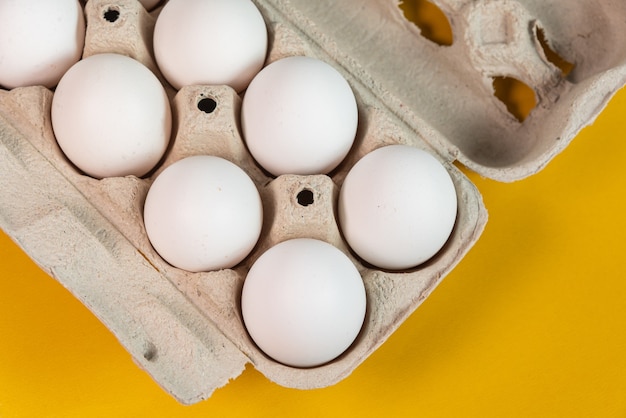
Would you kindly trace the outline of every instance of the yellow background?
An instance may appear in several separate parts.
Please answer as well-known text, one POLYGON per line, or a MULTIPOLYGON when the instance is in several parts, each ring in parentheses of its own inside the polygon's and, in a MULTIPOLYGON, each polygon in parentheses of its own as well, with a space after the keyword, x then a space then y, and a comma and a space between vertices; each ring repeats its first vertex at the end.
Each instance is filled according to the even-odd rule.
POLYGON ((377 352, 367 359, 350 377, 332 387, 307 392, 277 387, 252 368, 201 404, 184 407, 165 394, 135 363, 104 326, 60 285, 37 268, 3 233, 0 237, 0 417, 189 417, 314 416, 527 417, 626 417, 626 174, 623 163, 626 156, 626 91, 619 92, 592 127, 587 128, 545 169, 531 178, 507 185, 468 174, 480 189, 491 217, 479 242, 426 301, 377 352))
POLYGON ((626 156, 626 91, 619 92, 593 126, 585 129, 563 153, 538 175, 516 183, 502 184, 467 173, 482 193, 491 217, 479 242, 427 300, 386 343, 345 380, 330 388, 302 391, 278 387, 252 368, 207 400, 192 406, 181 406, 139 369, 109 331, 59 284, 41 271, 6 235, 0 233, 0 417, 196 417, 357 416, 482 417, 626 417, 626 175, 624 164, 626 156))

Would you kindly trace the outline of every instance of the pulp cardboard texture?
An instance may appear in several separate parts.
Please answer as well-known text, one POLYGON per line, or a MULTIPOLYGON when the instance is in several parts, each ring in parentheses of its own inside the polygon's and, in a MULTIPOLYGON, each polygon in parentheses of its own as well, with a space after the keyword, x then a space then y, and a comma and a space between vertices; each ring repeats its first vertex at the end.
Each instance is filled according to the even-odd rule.
MULTIPOLYGON (((269 177, 248 155, 239 127, 240 96, 227 86, 187 86, 177 92, 163 81, 172 101, 174 124, 173 144, 160 166, 146 178, 125 177, 97 180, 81 174, 63 155, 55 141, 49 116, 53 91, 37 86, 0 91, 0 226, 49 274, 65 286, 106 324, 142 368, 181 403, 199 402, 242 372, 249 362, 269 379, 287 387, 307 389, 329 386, 348 376, 365 359, 411 314, 478 239, 488 218, 480 194, 464 174, 452 164, 456 160, 483 175, 502 181, 513 181, 535 173, 564 148, 582 127, 592 122, 615 91, 623 85, 626 77, 625 50, 626 3, 608 0, 575 4, 553 0, 440 0, 435 2, 449 18, 455 40, 451 46, 441 46, 421 36, 418 28, 405 19, 396 1, 255 0, 267 23, 270 42, 267 63, 286 56, 309 55, 330 63, 346 77, 357 98, 360 121, 355 145, 344 162, 329 175, 269 177), (248 268, 261 253, 278 242, 297 237, 319 238, 340 247, 357 265, 366 286, 368 308, 364 325, 355 343, 340 357, 320 367, 301 369, 285 366, 265 356, 250 339, 242 322, 239 304, 241 288, 248 268), (355 257, 342 238, 335 216, 338 191, 347 172, 358 159, 375 148, 398 142, 425 149, 440 159, 451 175, 458 193, 458 217, 450 240, 434 258, 410 271, 390 272, 378 270, 355 257), (256 183, 264 203, 264 228, 254 253, 233 269, 192 274, 172 267, 159 257, 148 242, 142 222, 143 201, 153 178, 165 167, 180 158, 198 154, 218 155, 239 164, 256 183), (534 88, 538 105, 522 124, 493 95, 493 77, 514 77, 534 88), (567 77, 547 59, 537 37, 542 30, 552 49, 576 66, 567 77), (218 104, 212 113, 202 112, 197 104, 208 97, 218 104), (304 205, 297 201, 303 189, 312 192, 312 204, 304 205)), ((137 0, 91 0, 84 6, 88 24, 84 57, 111 51, 136 58, 162 78, 151 53, 152 30, 160 9, 147 13, 137 0), (113 23, 103 17, 109 9, 120 12, 113 23)))

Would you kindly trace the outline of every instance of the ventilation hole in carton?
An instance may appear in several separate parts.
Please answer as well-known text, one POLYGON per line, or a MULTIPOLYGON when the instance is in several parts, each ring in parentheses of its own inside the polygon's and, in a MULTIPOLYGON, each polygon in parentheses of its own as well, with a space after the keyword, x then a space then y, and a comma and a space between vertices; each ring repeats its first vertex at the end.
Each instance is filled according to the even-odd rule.
POLYGON ((104 12, 103 17, 107 21, 112 23, 117 21, 120 15, 120 11, 116 9, 111 7, 112 8, 109 8, 104 12))
POLYGON ((453 42, 453 35, 450 23, 444 12, 436 5, 430 1, 426 0, 403 0, 399 5, 406 19, 413 23, 420 29, 422 36, 435 43, 442 46, 450 46, 453 42))
POLYGON ((567 77, 576 65, 568 61, 551 48, 547 39, 545 33, 543 29, 538 27, 536 32, 537 38, 540 44, 547 59, 554 65, 561 70, 562 77, 567 77))
POLYGON ((216 109, 217 105, 217 102, 213 99, 208 97, 204 97, 198 102, 197 106, 199 110, 208 114, 212 113, 216 109))
POLYGON ((298 193, 296 197, 297 199, 298 204, 305 207, 310 205, 314 203, 314 192, 309 189, 304 189, 298 193))
POLYGON ((493 80, 494 96, 506 105, 507 110, 521 123, 526 119, 537 104, 534 90, 526 84, 512 77, 495 77, 493 80))

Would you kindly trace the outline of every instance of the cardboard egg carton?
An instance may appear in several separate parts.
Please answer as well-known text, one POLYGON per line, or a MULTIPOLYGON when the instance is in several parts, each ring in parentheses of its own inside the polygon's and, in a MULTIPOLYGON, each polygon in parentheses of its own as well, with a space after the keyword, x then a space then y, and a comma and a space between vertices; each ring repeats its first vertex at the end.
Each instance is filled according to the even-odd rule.
POLYGON ((143 63, 163 80, 172 101, 174 128, 172 147, 158 168, 147 178, 126 177, 97 180, 81 174, 64 156, 55 142, 50 120, 51 90, 35 86, 0 92, 0 225, 43 269, 62 283, 112 331, 140 366, 181 403, 195 403, 240 374, 249 363, 274 382, 289 387, 307 389, 329 386, 348 376, 419 306, 478 239, 488 218, 479 191, 455 165, 455 160, 483 175, 502 181, 513 181, 535 173, 568 144, 581 128, 592 122, 626 78, 624 38, 619 36, 626 28, 626 4, 608 0, 579 5, 531 0, 436 0, 451 22, 454 40, 451 46, 440 46, 421 36, 418 28, 405 19, 395 0, 341 1, 255 0, 267 23, 270 42, 267 63, 292 55, 310 55, 330 63, 346 77, 357 98, 360 122, 355 145, 345 161, 329 175, 269 177, 247 153, 238 122, 242 97, 227 86, 187 86, 176 92, 162 79, 151 50, 152 30, 160 9, 148 13, 137 0, 89 0, 85 6, 87 29, 84 57, 109 51, 128 55, 143 63), (239 300, 246 272, 259 255, 274 244, 295 237, 317 238, 334 244, 352 259, 365 281, 368 305, 365 322, 357 340, 342 356, 322 366, 306 369, 285 366, 264 355, 249 338, 242 321, 239 300), (392 272, 378 270, 355 257, 342 238, 336 217, 337 193, 346 174, 357 160, 375 148, 400 143, 422 148, 439 158, 453 178, 458 197, 458 218, 448 243, 434 258, 410 271, 392 272), (244 169, 258 186, 264 204, 264 225, 260 241, 251 255, 234 269, 194 274, 177 269, 162 260, 148 242, 142 222, 143 202, 152 180, 169 164, 189 155, 212 154, 231 160, 244 169), (538 105, 521 124, 493 94, 493 77, 514 77, 534 88, 538 105), (541 30, 552 48, 576 67, 567 77, 549 60, 537 37, 541 30), (206 113, 197 106, 203 99, 217 102, 214 112, 206 113), (104 18, 111 9, 119 13, 115 20, 104 18))

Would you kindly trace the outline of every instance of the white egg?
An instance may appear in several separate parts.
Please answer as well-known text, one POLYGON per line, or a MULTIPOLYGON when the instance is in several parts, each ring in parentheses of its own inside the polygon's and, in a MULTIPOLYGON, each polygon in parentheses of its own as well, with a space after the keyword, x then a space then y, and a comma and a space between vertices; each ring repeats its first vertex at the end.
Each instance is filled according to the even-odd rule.
POLYGON ((454 183, 444 166, 433 156, 425 151, 405 145, 391 145, 374 150, 358 161, 348 173, 340 190, 338 209, 339 222, 345 238, 350 247, 366 262, 383 269, 399 270, 412 268, 431 258, 441 249, 448 239, 454 226, 457 212, 457 199, 454 183))
POLYGON ((255 246, 261 232, 263 213, 260 196, 255 185, 243 170, 227 160, 213 156, 194 156, 177 161, 162 171, 150 187, 144 206, 144 219, 147 235, 154 248, 167 262, 176 267, 193 272, 210 271, 233 267, 245 258, 255 246))
POLYGON ((67 158, 86 174, 98 178, 132 175, 143 176, 153 169, 165 153, 170 139, 172 118, 170 106, 165 90, 155 75, 139 62, 125 56, 114 54, 100 54, 83 59, 72 67, 62 78, 54 93, 52 105, 52 126, 58 143, 67 158))
POLYGON ((300 238, 282 242, 269 249, 256 260, 245 279, 242 291, 241 306, 244 323, 251 337, 263 352, 277 361, 295 367, 314 367, 329 362, 344 352, 354 341, 361 329, 366 311, 366 296, 364 284, 355 266, 345 254, 330 244, 315 239, 300 238))
POLYGON ((355 138, 358 122, 358 112, 356 100, 348 83, 338 71, 323 61, 309 57, 295 56, 279 60, 265 67, 252 81, 243 98, 241 119, 244 137, 251 154, 262 167, 274 175, 289 174, 309 175, 314 174, 326 174, 335 168, 345 157, 351 148, 355 138))
POLYGON ((155 57, 160 70, 172 86, 178 89, 186 85, 208 84, 215 85, 228 85, 239 92, 246 88, 252 78, 263 66, 267 50, 267 29, 261 13, 250 0, 170 0, 163 8, 157 19, 153 41, 155 57))
POLYGON ((57 84, 64 73, 81 58, 85 37, 85 22, 82 8, 78 0, 0 0, 0 86, 9 89, 34 85, 41 85, 51 88, 57 84))

